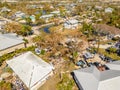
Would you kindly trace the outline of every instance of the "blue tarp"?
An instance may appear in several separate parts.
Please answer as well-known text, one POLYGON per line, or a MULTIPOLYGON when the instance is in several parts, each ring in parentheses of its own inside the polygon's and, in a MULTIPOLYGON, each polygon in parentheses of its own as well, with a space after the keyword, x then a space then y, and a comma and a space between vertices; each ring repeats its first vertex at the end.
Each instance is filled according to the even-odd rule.
POLYGON ((44 30, 45 31, 43 32, 50 33, 49 28, 50 27, 45 27, 44 30))

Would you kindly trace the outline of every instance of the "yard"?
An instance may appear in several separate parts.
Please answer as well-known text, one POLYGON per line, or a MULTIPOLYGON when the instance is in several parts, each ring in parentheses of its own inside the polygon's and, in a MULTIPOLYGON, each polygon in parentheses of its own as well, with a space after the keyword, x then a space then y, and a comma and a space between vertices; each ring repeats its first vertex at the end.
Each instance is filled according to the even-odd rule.
POLYGON ((47 80, 45 84, 40 87, 39 90, 78 90, 78 89, 70 73, 73 72, 71 71, 75 69, 75 66, 72 62, 68 61, 63 62, 65 63, 58 64, 58 66, 56 68, 54 75, 47 80))

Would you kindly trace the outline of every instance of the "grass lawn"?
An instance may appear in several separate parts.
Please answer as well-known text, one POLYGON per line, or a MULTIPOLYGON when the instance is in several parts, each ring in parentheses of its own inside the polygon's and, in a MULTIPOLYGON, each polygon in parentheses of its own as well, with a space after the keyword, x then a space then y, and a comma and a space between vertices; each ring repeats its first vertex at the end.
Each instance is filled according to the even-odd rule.
POLYGON ((5 54, 2 56, 0 56, 0 67, 2 65, 3 61, 8 60, 14 57, 14 56, 27 51, 34 51, 35 47, 33 46, 31 46, 31 47, 19 49, 11 53, 5 54))
POLYGON ((120 56, 119 56, 115 53, 110 53, 109 55, 109 53, 104 50, 106 49, 101 49, 100 47, 99 52, 100 53, 106 56, 111 57, 111 58, 116 60, 120 60, 120 56))
POLYGON ((56 68, 55 72, 56 70, 56 73, 45 82, 45 84, 40 87, 39 90, 78 90, 78 89, 70 73, 75 69, 75 66, 72 62, 66 61, 62 64, 62 67, 60 68, 56 68))

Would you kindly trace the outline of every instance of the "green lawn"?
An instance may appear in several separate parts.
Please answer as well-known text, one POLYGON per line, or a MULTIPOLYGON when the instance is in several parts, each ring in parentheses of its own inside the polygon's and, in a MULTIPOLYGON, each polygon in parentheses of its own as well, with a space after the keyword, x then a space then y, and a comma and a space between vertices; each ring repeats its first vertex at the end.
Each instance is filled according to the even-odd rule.
POLYGON ((110 54, 103 49, 99 49, 99 53, 100 53, 106 56, 111 57, 111 58, 116 60, 120 60, 120 56, 119 56, 115 53, 110 53, 110 54))
POLYGON ((27 51, 34 51, 35 47, 33 46, 31 46, 31 47, 19 49, 13 52, 8 54, 4 54, 3 56, 0 56, 0 67, 2 65, 3 61, 8 60, 14 57, 14 56, 27 51))

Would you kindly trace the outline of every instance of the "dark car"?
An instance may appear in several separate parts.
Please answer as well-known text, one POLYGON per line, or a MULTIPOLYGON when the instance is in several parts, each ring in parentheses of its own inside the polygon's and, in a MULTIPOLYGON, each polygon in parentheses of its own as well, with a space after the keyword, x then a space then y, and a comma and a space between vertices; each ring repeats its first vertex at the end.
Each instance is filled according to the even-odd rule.
POLYGON ((101 63, 97 62, 92 63, 97 67, 100 65, 100 64, 101 63))
POLYGON ((103 55, 99 55, 99 56, 103 61, 105 58, 105 56, 103 55))
POLYGON ((88 64, 89 67, 94 66, 94 63, 91 62, 89 63, 88 64))
POLYGON ((105 57, 104 61, 108 62, 112 62, 113 60, 113 59, 109 57, 105 57))
POLYGON ((32 30, 27 34, 32 35, 34 34, 34 31, 32 30))
POLYGON ((117 55, 120 56, 120 49, 117 50, 117 55))

